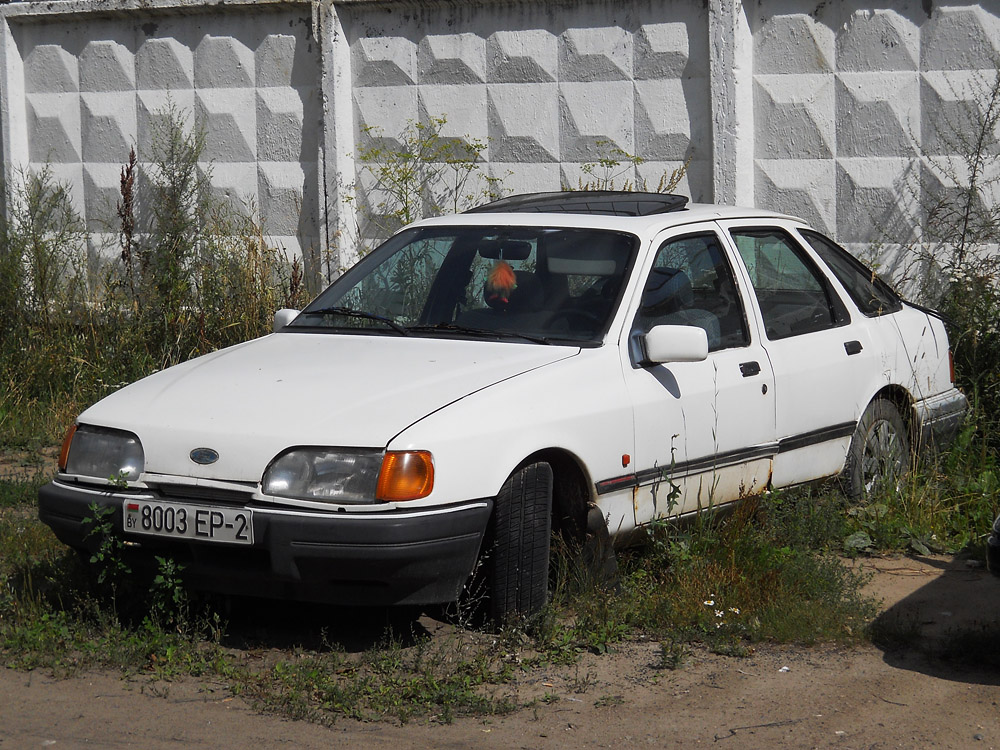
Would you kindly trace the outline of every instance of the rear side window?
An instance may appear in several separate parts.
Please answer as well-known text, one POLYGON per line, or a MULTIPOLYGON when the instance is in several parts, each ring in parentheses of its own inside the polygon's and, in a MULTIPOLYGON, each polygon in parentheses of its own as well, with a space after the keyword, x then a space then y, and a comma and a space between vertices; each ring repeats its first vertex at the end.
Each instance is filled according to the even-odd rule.
POLYGON ((810 230, 800 230, 800 234, 805 238, 820 257, 829 267, 838 280, 845 288, 861 312, 868 317, 875 317, 885 314, 896 312, 902 308, 900 297, 870 269, 845 250, 824 236, 810 230))
POLYGON ((734 229, 731 234, 747 269, 759 304, 767 338, 774 340, 818 331, 846 324, 850 321, 846 307, 833 290, 827 279, 801 246, 784 231, 775 228, 757 229, 734 229))

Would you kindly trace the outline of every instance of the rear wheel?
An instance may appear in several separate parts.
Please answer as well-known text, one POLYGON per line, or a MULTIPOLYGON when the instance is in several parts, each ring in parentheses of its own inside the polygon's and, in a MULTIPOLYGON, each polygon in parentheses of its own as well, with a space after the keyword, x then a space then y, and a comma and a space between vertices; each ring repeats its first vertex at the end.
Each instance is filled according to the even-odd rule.
POLYGON ((851 499, 863 499, 884 489, 897 487, 900 480, 910 467, 910 446, 906 426, 896 406, 889 400, 878 398, 869 405, 858 424, 851 443, 843 476, 845 490, 851 499))
POLYGON ((553 472, 548 463, 535 463, 520 468, 507 479, 495 500, 491 547, 484 564, 488 585, 488 614, 493 623, 502 624, 517 618, 527 618, 539 612, 546 603, 548 588, 553 472))

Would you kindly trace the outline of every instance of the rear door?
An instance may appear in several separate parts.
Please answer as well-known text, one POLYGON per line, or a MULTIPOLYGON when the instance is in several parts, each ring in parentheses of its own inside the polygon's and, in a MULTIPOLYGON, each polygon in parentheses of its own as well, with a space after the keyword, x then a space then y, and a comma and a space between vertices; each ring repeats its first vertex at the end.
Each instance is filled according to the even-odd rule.
POLYGON ((727 229, 728 238, 740 256, 746 277, 752 288, 761 338, 775 376, 775 420, 778 448, 773 467, 773 485, 781 486, 838 473, 842 468, 851 437, 871 395, 872 382, 877 380, 877 346, 871 341, 868 327, 853 320, 850 311, 820 267, 788 228, 773 220, 719 222, 727 229))

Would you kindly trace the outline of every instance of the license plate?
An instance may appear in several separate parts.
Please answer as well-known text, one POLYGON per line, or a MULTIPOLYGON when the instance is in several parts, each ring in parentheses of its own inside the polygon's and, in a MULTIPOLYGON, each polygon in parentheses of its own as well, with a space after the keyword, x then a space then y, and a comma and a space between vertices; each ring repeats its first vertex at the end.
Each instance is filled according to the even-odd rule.
POLYGON ((165 537, 191 539, 212 542, 249 545, 253 544, 252 511, 245 509, 211 507, 145 500, 127 501, 123 505, 123 523, 125 532, 165 537))

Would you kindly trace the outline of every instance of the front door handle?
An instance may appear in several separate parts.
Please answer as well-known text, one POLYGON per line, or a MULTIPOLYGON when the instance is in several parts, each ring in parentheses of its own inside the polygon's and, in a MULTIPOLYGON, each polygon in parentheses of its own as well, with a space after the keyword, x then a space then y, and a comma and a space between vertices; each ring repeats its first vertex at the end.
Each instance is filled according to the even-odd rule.
POLYGON ((739 366, 743 377, 751 377, 759 374, 761 370, 759 363, 755 361, 741 363, 739 366))

